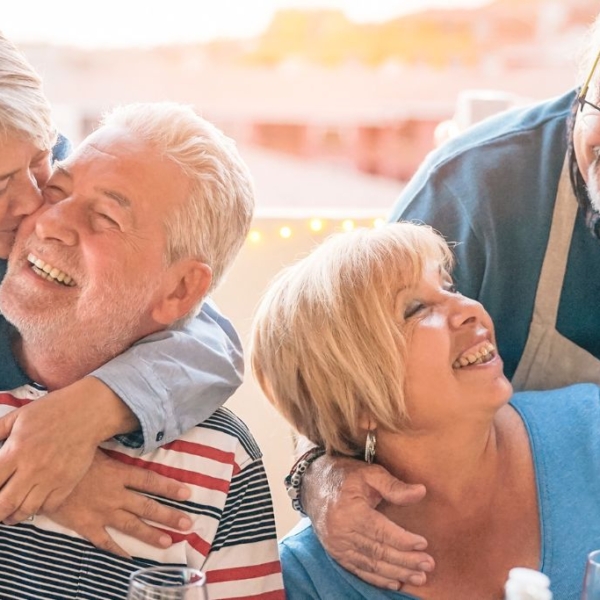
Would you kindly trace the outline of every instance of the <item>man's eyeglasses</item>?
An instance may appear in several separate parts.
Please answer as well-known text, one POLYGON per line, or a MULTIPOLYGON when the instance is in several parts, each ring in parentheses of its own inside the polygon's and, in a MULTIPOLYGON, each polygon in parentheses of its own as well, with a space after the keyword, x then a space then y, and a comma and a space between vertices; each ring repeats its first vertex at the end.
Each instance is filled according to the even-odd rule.
POLYGON ((590 71, 578 95, 577 101, 578 101, 580 107, 580 111, 585 122, 591 120, 595 123, 600 116, 600 106, 590 102, 586 99, 590 83, 593 77, 600 59, 600 52, 598 52, 593 63, 590 71), (585 106, 592 107, 593 111, 587 110, 589 111, 584 112, 585 106))

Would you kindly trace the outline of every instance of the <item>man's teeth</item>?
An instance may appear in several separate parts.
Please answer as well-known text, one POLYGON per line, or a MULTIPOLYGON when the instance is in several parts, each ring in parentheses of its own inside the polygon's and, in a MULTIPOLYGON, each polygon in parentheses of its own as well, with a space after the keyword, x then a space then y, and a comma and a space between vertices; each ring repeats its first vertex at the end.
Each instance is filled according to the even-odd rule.
POLYGON ((488 362, 494 358, 496 349, 494 345, 486 341, 480 347, 465 354, 458 358, 453 364, 453 368, 457 369, 476 364, 480 364, 488 362))
POLYGON ((36 274, 50 281, 55 281, 69 287, 75 286, 74 280, 69 275, 36 257, 35 255, 29 253, 27 259, 31 264, 33 269, 36 274))

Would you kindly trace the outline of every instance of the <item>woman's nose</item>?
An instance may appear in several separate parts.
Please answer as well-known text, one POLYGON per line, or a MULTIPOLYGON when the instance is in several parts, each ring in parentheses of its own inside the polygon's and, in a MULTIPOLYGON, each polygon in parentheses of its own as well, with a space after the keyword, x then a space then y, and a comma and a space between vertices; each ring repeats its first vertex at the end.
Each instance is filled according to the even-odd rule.
POLYGON ((486 313, 481 303, 458 294, 453 299, 453 303, 449 319, 452 327, 457 328, 466 325, 475 324, 482 321, 486 313))

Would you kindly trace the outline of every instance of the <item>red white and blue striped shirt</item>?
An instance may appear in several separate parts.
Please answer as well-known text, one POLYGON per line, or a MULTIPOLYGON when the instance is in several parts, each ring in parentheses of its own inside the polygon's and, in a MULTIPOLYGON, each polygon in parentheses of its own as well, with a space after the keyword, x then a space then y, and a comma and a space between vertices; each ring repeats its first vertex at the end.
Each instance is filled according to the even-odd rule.
MULTIPOLYGON (((128 449, 112 439, 101 446, 108 455, 122 462, 149 469, 187 484, 192 492, 188 501, 175 501, 154 497, 158 501, 187 513, 194 523, 188 532, 168 531, 175 543, 168 549, 155 548, 114 530, 109 531, 117 543, 132 556, 130 560, 100 550, 74 532, 61 526, 44 516, 36 516, 34 521, 11 526, 0 523, 0 598, 24 600, 64 600, 68 599, 123 600, 127 594, 128 578, 131 572, 145 566, 159 565, 185 565, 199 568, 207 574, 208 593, 211 600, 228 599, 284 600, 284 596, 271 496, 259 448, 244 423, 228 410, 220 407, 211 417, 176 440, 138 458, 135 449, 128 449)), ((0 417, 46 393, 27 385, 10 392, 0 392, 0 417)))

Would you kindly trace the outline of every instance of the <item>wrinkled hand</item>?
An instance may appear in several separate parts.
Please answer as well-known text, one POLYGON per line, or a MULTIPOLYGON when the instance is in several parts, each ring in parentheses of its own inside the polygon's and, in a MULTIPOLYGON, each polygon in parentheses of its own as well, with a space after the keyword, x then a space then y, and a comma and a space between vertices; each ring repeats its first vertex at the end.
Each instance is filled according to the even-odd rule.
POLYGON ((18 522, 42 510, 56 509, 72 491, 88 469, 95 453, 98 442, 90 431, 90 425, 95 421, 84 411, 70 411, 66 403, 54 402, 54 395, 48 395, 6 415, 0 419, 0 439, 6 440, 0 450, 0 520, 9 523, 18 522))
POLYGON ((58 523, 75 531, 99 548, 129 558, 128 553, 115 542, 105 528, 110 527, 151 545, 161 548, 169 547, 173 541, 170 536, 142 520, 149 520, 159 525, 181 530, 189 529, 193 523, 185 513, 164 505, 138 492, 144 492, 180 501, 189 498, 190 491, 185 485, 148 470, 124 464, 107 456, 98 449, 91 467, 72 493, 58 509, 43 513, 58 523))
POLYGON ((324 456, 315 461, 304 476, 302 487, 302 505, 310 517, 316 533, 328 553, 345 568, 370 584, 383 588, 398 590, 403 582, 422 586, 426 581, 426 573, 434 570, 433 558, 424 552, 428 544, 423 537, 409 532, 395 524, 375 509, 383 500, 404 507, 418 502, 425 496, 425 487, 421 485, 410 485, 399 481, 379 465, 371 465, 349 458, 324 456))

